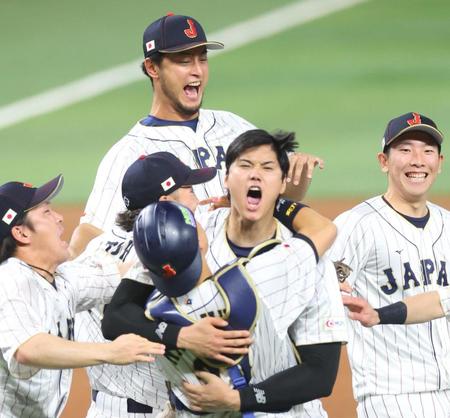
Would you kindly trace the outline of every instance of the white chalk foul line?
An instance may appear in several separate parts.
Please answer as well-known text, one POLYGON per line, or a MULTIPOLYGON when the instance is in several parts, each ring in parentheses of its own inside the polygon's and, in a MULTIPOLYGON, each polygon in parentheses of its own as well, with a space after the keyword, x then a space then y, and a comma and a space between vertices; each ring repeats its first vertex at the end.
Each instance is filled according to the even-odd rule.
MULTIPOLYGON (((99 95, 143 79, 140 69, 141 58, 128 63, 95 73, 80 79, 12 103, 0 108, 0 129, 15 125, 28 119, 48 113, 99 95)), ((368 0, 305 0, 286 5, 246 21, 238 23, 209 35, 210 39, 219 40, 225 43, 226 49, 214 52, 211 56, 229 51, 259 40, 269 37, 301 24, 305 23, 343 9, 348 8, 368 0)))

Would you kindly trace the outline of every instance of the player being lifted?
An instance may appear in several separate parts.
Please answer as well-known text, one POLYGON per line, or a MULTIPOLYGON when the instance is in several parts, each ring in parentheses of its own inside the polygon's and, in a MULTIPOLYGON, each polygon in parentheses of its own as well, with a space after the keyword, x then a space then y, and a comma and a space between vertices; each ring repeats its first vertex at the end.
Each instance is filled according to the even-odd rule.
MULTIPOLYGON (((387 190, 384 195, 372 198, 337 217, 338 237, 328 255, 334 260, 342 260, 353 269, 347 280, 353 288, 353 295, 364 299, 374 306, 383 306, 398 302, 405 298, 448 286, 447 269, 450 259, 450 217, 448 211, 427 201, 430 189, 440 172, 443 158, 441 151, 443 136, 431 119, 417 113, 407 113, 391 120, 387 125, 378 159, 382 172, 387 175, 387 190)), ((448 360, 450 355, 450 331, 446 319, 438 319, 430 322, 404 327, 385 325, 381 327, 365 328, 358 322, 350 321, 349 357, 352 369, 354 393, 358 402, 358 417, 383 417, 428 416, 447 418, 450 410, 450 377, 448 360)), ((390 314, 397 323, 402 321, 402 309, 394 309, 390 314)))
MULTIPOLYGON (((144 74, 149 77, 152 88, 152 101, 149 115, 139 120, 127 134, 109 150, 99 166, 94 186, 87 203, 84 215, 81 219, 81 223, 91 224, 90 228, 81 228, 71 241, 71 245, 76 251, 79 247, 83 248, 85 241, 91 237, 91 228, 106 230, 113 225, 116 214, 125 209, 120 193, 121 180, 128 166, 140 156, 159 151, 168 151, 192 168, 215 167, 219 170, 217 177, 207 184, 194 186, 194 191, 199 199, 215 198, 223 195, 224 163, 225 153, 230 143, 241 133, 255 126, 235 114, 225 111, 209 110, 201 108, 204 93, 209 79, 208 50, 224 48, 222 43, 208 40, 200 23, 192 17, 179 15, 166 15, 152 22, 144 31, 142 44, 144 55, 142 66, 144 74)), ((288 182, 292 179, 288 196, 296 200, 302 199, 315 165, 323 166, 323 160, 310 155, 294 152, 291 156, 291 169, 288 182)))

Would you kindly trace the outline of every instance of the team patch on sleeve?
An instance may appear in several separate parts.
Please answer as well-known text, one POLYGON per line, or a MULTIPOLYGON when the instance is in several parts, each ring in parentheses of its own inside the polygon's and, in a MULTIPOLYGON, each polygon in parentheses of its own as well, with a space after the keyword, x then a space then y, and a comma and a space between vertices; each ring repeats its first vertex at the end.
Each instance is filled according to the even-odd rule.
POLYGON ((334 318, 332 317, 325 320, 324 319, 323 326, 324 330, 327 331, 344 330, 345 328, 345 320, 342 318, 334 318))

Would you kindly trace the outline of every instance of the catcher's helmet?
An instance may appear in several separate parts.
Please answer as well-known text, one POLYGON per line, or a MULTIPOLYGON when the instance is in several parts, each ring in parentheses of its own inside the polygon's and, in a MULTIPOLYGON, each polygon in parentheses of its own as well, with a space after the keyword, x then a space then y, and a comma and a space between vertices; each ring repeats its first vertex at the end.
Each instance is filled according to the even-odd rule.
POLYGON ((133 235, 134 244, 137 255, 145 267, 149 269, 151 277, 156 288, 163 294, 170 297, 178 297, 188 292, 195 287, 202 270, 202 263, 198 239, 196 222, 191 211, 180 204, 170 201, 163 201, 156 203, 150 204, 141 211, 134 224, 133 235))

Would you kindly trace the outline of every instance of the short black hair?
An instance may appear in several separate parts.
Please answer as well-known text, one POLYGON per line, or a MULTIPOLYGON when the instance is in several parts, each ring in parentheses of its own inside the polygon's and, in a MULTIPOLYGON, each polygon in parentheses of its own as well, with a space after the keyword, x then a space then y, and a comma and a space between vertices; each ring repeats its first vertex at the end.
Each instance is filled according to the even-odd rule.
POLYGON ((270 145, 275 153, 282 172, 282 180, 286 177, 289 171, 289 162, 288 153, 293 152, 297 144, 294 132, 277 131, 271 134, 262 129, 253 129, 240 134, 230 145, 227 150, 225 160, 226 170, 226 174, 228 174, 231 165, 241 154, 250 149, 264 145, 270 145))
MULTIPOLYGON (((2 263, 11 257, 15 255, 17 248, 17 242, 10 233, 8 236, 3 239, 0 243, 0 263, 2 263)), ((15 226, 25 225, 33 231, 35 230, 31 222, 27 217, 27 212, 26 212, 18 216, 16 221, 14 225, 15 226)))

